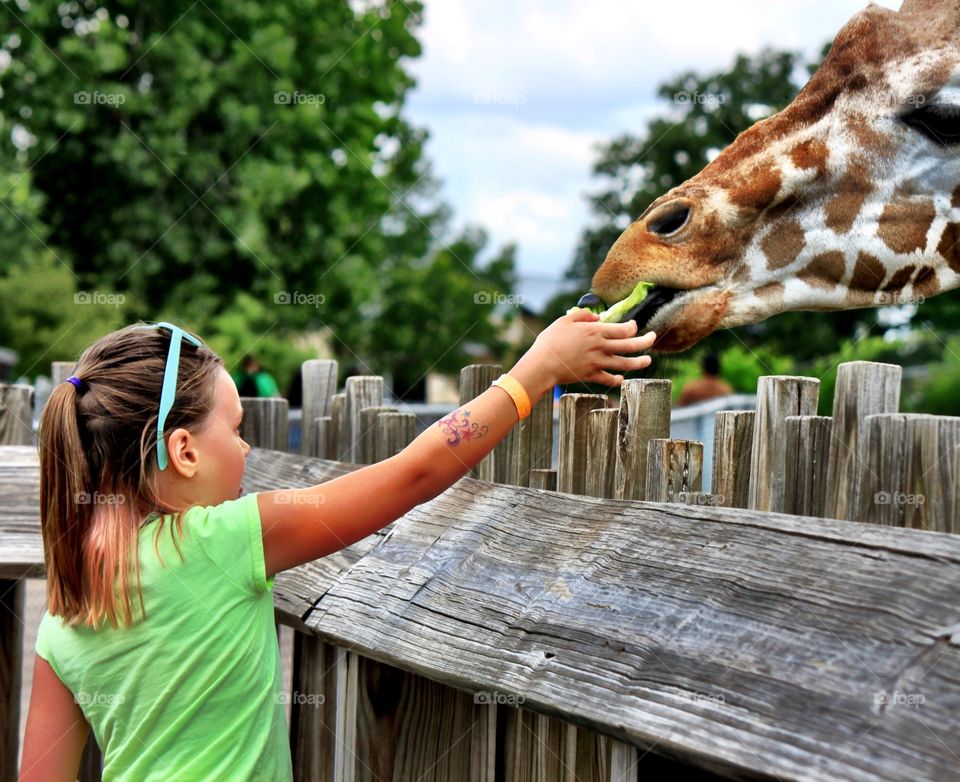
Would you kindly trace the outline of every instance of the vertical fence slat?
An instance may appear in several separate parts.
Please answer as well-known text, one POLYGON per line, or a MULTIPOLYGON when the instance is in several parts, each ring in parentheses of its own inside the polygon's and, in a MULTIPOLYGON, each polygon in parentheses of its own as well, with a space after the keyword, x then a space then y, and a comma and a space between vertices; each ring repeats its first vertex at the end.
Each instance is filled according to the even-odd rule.
POLYGON ((647 501, 664 502, 676 502, 687 501, 681 494, 700 494, 702 490, 703 445, 700 441, 656 438, 648 443, 647 472, 645 495, 647 501))
POLYGON ((308 455, 323 459, 331 459, 333 451, 332 435, 333 429, 333 420, 332 416, 323 416, 315 418, 311 427, 314 431, 311 442, 312 453, 308 455))
POLYGON ((827 466, 831 437, 832 418, 823 416, 786 416, 784 420, 784 446, 786 453, 786 471, 783 485, 784 497, 782 502, 783 512, 799 515, 819 517, 823 516, 826 487, 827 466))
POLYGON ((648 444, 652 439, 669 438, 672 385, 671 381, 660 379, 629 379, 620 384, 620 397, 615 487, 617 499, 645 499, 648 444))
POLYGON ((330 439, 333 449, 329 458, 338 461, 346 461, 349 445, 349 425, 347 411, 346 393, 342 392, 333 395, 331 402, 331 426, 330 439))
POLYGON ((535 469, 530 471, 530 480, 529 487, 533 488, 552 491, 557 491, 557 471, 554 469, 535 469))
POLYGON ((511 434, 516 433, 513 439, 512 470, 508 472, 507 480, 513 485, 522 486, 529 486, 531 469, 550 469, 552 462, 553 439, 554 401, 552 392, 543 396, 533 407, 529 416, 518 423, 511 434))
POLYGON ((338 371, 338 361, 325 359, 312 359, 303 362, 301 367, 302 395, 301 454, 314 457, 322 450, 317 443, 318 431, 312 424, 317 418, 330 416, 331 399, 336 390, 338 371))
POLYGON ((782 498, 785 469, 783 441, 783 419, 790 415, 816 415, 819 390, 819 381, 815 378, 792 376, 764 376, 758 379, 756 417, 754 423, 754 435, 752 448, 749 507, 754 510, 779 512, 781 508, 774 505, 774 498, 782 498))
POLYGON ((416 433, 416 414, 393 411, 380 413, 377 417, 376 454, 376 461, 382 461, 395 455, 401 451, 415 439, 416 433))
POLYGON ((749 504, 749 485, 754 423, 756 415, 755 411, 719 411, 715 415, 714 442, 711 491, 716 504, 728 507, 747 508, 749 504))
POLYGON ((867 415, 864 420, 865 438, 865 462, 863 472, 864 485, 858 495, 858 521, 876 523, 887 526, 903 526, 903 506, 883 501, 884 496, 905 492, 908 463, 905 434, 908 415, 896 413, 867 415))
POLYGON ((960 442, 960 417, 918 414, 907 416, 907 447, 910 458, 905 495, 891 499, 904 505, 904 518, 906 527, 937 532, 948 532, 955 526, 958 509, 954 506, 955 449, 960 442))
POLYGON ((376 405, 364 408, 360 411, 359 428, 357 435, 359 446, 357 450, 357 456, 360 464, 371 464, 377 461, 377 438, 378 434, 377 419, 382 413, 397 412, 395 407, 384 405, 376 405))
POLYGON ((240 399, 244 412, 243 420, 240 429, 242 438, 251 446, 287 452, 288 446, 289 418, 289 405, 286 399, 278 397, 241 397, 240 399))
POLYGON ((607 404, 607 396, 600 394, 569 393, 561 395, 560 406, 559 435, 559 450, 557 474, 557 491, 584 495, 586 482, 587 438, 588 415, 591 411, 605 408, 607 404))
POLYGON ((858 495, 863 479, 863 456, 865 448, 865 429, 862 422, 867 415, 898 412, 902 371, 900 366, 875 362, 855 361, 838 365, 833 407, 833 420, 830 453, 826 472, 831 480, 824 506, 824 516, 839 519, 855 519, 860 505, 858 495))
MULTIPOLYGON (((459 406, 463 406, 487 390, 491 384, 502 372, 502 366, 498 364, 473 364, 462 368, 460 375, 459 398, 459 406)), ((468 476, 487 481, 495 481, 497 473, 497 462, 506 459, 505 448, 506 440, 502 440, 484 458, 469 471, 468 476)))
MULTIPOLYGON (((0 579, 0 715, 3 719, 0 735, 0 771, 4 779, 17 780, 23 654, 22 650, 25 606, 25 583, 23 579, 0 579)), ((0 384, 0 445, 31 445, 34 440, 32 424, 34 390, 32 386, 21 384, 0 384)))
POLYGON ((587 416, 587 451, 585 493, 590 496, 606 498, 615 498, 615 490, 618 424, 620 412, 618 408, 605 408, 591 411, 587 416))
POLYGON ((346 453, 345 460, 354 463, 359 463, 360 455, 360 436, 361 432, 360 411, 364 408, 383 405, 384 391, 384 382, 382 377, 370 375, 349 376, 345 382, 346 404, 348 433, 346 441, 346 453))

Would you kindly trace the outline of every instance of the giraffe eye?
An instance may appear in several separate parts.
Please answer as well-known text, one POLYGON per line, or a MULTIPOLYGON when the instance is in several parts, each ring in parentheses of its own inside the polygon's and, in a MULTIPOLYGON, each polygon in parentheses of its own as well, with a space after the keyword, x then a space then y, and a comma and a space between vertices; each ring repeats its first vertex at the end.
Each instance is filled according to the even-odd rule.
POLYGON ((952 146, 960 144, 960 107, 946 104, 930 104, 920 106, 901 117, 901 121, 933 142, 943 147, 952 146))

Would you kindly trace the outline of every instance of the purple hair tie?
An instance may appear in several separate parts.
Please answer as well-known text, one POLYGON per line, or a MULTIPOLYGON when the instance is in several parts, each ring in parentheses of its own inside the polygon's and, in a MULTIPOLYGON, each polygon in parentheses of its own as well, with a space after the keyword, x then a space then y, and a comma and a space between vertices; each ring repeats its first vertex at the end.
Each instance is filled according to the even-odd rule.
POLYGON ((74 385, 79 390, 81 386, 82 381, 74 375, 72 375, 66 379, 74 385))

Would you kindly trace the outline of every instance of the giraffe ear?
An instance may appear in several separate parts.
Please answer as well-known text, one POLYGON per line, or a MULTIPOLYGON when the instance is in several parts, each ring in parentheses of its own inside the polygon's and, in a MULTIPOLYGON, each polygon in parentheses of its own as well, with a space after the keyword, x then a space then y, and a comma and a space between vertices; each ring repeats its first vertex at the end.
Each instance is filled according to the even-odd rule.
POLYGON ((943 104, 933 103, 926 105, 922 105, 906 114, 901 116, 901 121, 933 142, 943 147, 952 147, 960 144, 960 107, 943 104))

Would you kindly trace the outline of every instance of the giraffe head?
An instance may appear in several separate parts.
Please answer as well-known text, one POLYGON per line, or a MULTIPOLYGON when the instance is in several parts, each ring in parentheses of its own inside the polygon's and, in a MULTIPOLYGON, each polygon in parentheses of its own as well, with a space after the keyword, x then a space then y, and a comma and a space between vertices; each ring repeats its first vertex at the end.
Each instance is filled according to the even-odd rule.
POLYGON ((661 196, 622 233, 593 277, 591 290, 579 304, 609 306, 629 295, 639 281, 655 283, 643 304, 626 315, 658 333, 655 352, 683 351, 717 329, 753 323, 784 311, 850 309, 917 300, 960 286, 960 0, 905 0, 899 12, 873 5, 858 13, 837 35, 823 63, 788 107, 744 131, 697 175, 661 196))

